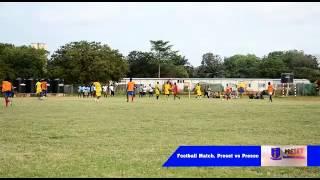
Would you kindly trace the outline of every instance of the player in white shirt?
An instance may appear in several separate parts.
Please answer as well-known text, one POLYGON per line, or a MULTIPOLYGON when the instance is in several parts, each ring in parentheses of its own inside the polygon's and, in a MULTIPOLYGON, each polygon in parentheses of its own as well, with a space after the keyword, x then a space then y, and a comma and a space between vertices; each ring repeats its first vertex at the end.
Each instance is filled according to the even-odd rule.
POLYGON ((147 87, 145 85, 143 88, 143 96, 145 96, 147 91, 147 87))
POLYGON ((103 86, 102 87, 104 97, 107 97, 107 86, 105 85, 103 86))
POLYGON ((111 83, 110 88, 109 86, 111 96, 114 96, 114 87, 111 83))
POLYGON ((148 87, 149 97, 153 97, 153 89, 150 83, 148 87))

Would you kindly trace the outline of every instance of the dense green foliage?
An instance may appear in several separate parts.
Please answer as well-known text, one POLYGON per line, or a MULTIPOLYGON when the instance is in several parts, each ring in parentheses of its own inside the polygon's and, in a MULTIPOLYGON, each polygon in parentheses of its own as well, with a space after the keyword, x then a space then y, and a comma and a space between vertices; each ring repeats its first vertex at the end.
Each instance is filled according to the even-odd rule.
POLYGON ((277 51, 271 52, 265 56, 259 57, 253 54, 241 55, 243 54, 237 54, 230 57, 224 57, 210 52, 203 54, 200 66, 196 67, 192 66, 187 58, 178 51, 173 50, 173 45, 168 41, 156 40, 158 41, 150 41, 151 45, 150 51, 146 52, 138 51, 132 51, 125 57, 117 50, 113 49, 107 45, 96 42, 81 41, 77 42, 72 42, 62 46, 53 53, 49 59, 49 53, 45 50, 24 46, 17 47, 11 44, 0 44, 0 80, 6 77, 13 79, 20 77, 23 78, 60 78, 64 79, 66 83, 86 83, 97 80, 102 82, 113 81, 117 81, 124 77, 129 77, 140 78, 144 77, 155 78, 159 77, 159 69, 161 78, 181 78, 185 77, 210 78, 218 77, 235 78, 280 78, 281 73, 294 73, 294 78, 304 78, 313 81, 320 79, 320 71, 318 59, 314 56, 297 50, 281 51, 277 51))

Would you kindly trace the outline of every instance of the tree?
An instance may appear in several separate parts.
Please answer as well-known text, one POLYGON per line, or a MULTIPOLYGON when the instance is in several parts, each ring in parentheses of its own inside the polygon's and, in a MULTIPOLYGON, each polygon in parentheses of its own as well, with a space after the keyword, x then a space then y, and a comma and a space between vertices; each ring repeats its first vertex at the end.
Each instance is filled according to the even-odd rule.
POLYGON ((131 77, 141 78, 146 77, 157 77, 157 71, 158 67, 157 64, 156 59, 153 54, 149 52, 133 51, 129 53, 127 60, 128 60, 129 68, 128 76, 131 77))
POLYGON ((186 65, 188 66, 184 66, 184 67, 186 70, 189 78, 194 78, 195 76, 195 68, 191 65, 186 65))
POLYGON ((159 77, 171 77, 169 78, 189 77, 188 69, 190 72, 190 65, 186 57, 179 54, 178 55, 178 51, 174 51, 171 49, 173 45, 169 45, 169 41, 157 40, 159 41, 151 41, 151 51, 149 52, 133 51, 129 53, 128 57, 129 71, 128 75, 132 77, 154 77, 152 78, 159 77), (161 73, 160 71, 161 68, 161 73))
POLYGON ((158 40, 156 41, 150 40, 151 46, 151 51, 154 52, 158 61, 158 77, 159 79, 161 74, 160 71, 161 63, 166 60, 166 57, 168 57, 170 53, 172 45, 168 45, 169 43, 169 41, 158 40))
POLYGON ((281 74, 286 72, 293 73, 295 78, 305 78, 313 81, 320 77, 319 65, 316 57, 306 54, 302 51, 292 50, 287 51, 275 51, 270 53, 262 59, 259 69, 260 77, 280 78, 281 74))
POLYGON ((176 66, 190 66, 190 63, 189 63, 187 58, 184 56, 179 55, 177 51, 173 51, 175 52, 171 52, 169 55, 168 61, 171 61, 166 63, 170 63, 176 66))
POLYGON ((7 51, 14 47, 14 46, 10 44, 6 44, 0 43, 0 78, 1 82, 4 78, 8 77, 13 78, 14 74, 14 72, 9 66, 9 64, 7 64, 7 51))
POLYGON ((48 68, 50 73, 51 78, 63 78, 66 83, 89 83, 93 81, 97 81, 106 82, 111 80, 113 81, 117 81, 124 77, 128 70, 127 64, 123 56, 116 50, 111 49, 108 45, 103 45, 98 42, 94 42, 80 41, 78 42, 72 42, 65 45, 61 47, 61 48, 54 52, 48 64, 48 68))
POLYGON ((259 71, 260 77, 271 78, 280 78, 281 74, 281 73, 290 72, 290 70, 286 65, 286 64, 283 60, 283 58, 284 52, 280 51, 275 51, 268 54, 268 55, 263 57, 259 67, 259 71))
POLYGON ((304 78, 308 79, 312 81, 315 80, 320 77, 319 65, 316 57, 306 54, 305 55, 303 51, 292 50, 288 51, 285 51, 283 56, 283 60, 286 64, 289 69, 294 73, 295 78, 304 78))
POLYGON ((16 47, 10 44, 0 44, 0 79, 7 77, 14 79, 18 77, 25 78, 40 78, 46 76, 46 68, 47 58, 48 52, 43 49, 36 49, 29 46, 24 46, 16 47))
POLYGON ((260 61, 259 58, 252 54, 247 54, 249 55, 236 55, 226 58, 225 57, 224 63, 225 75, 226 77, 235 78, 254 78, 259 77, 258 70, 260 61))
POLYGON ((204 77, 208 78, 221 77, 224 75, 223 62, 222 58, 218 55, 214 55, 213 53, 207 53, 202 56, 202 58, 201 65, 197 68, 196 73, 197 73, 197 77, 200 77, 204 78, 204 77))

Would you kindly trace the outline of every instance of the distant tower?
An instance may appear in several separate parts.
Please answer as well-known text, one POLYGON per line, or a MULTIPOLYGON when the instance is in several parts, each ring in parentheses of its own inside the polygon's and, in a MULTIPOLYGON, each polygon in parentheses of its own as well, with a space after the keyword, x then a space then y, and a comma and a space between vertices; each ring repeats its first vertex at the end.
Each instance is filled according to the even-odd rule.
POLYGON ((47 70, 48 69, 44 68, 47 66, 49 53, 48 49, 47 44, 43 43, 31 43, 31 47, 37 49, 43 49, 47 51, 46 55, 47 61, 45 61, 45 66, 44 65, 43 70, 46 74, 47 70))
POLYGON ((318 64, 319 68, 320 66, 320 54, 315 54, 314 56, 316 57, 318 64))
POLYGON ((43 43, 31 43, 31 47, 32 47, 36 49, 41 49, 48 50, 47 44, 43 43))

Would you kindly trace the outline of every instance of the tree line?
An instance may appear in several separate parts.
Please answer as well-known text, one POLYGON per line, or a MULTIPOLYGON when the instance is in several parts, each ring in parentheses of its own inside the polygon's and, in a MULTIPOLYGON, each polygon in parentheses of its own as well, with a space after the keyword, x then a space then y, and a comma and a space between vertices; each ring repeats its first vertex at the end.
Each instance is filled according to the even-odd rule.
POLYGON ((156 40, 158 41, 150 41, 150 51, 132 51, 126 56, 106 44, 98 42, 79 41, 66 44, 57 49, 49 59, 49 52, 42 49, 36 49, 29 46, 15 46, 12 44, 0 43, 0 81, 6 77, 11 79, 22 78, 60 78, 65 80, 65 83, 72 83, 85 84, 94 81, 108 82, 109 81, 118 81, 124 77, 142 78, 146 77, 151 78, 156 78, 160 76, 162 78, 280 78, 281 73, 289 72, 294 74, 295 78, 304 78, 313 81, 320 79, 320 71, 318 59, 314 56, 297 50, 279 51, 273 51, 262 57, 258 57, 253 54, 238 54, 228 57, 223 57, 217 54, 210 52, 203 54, 200 66, 193 67, 187 58, 178 51, 173 50, 173 45, 168 41, 156 40))

